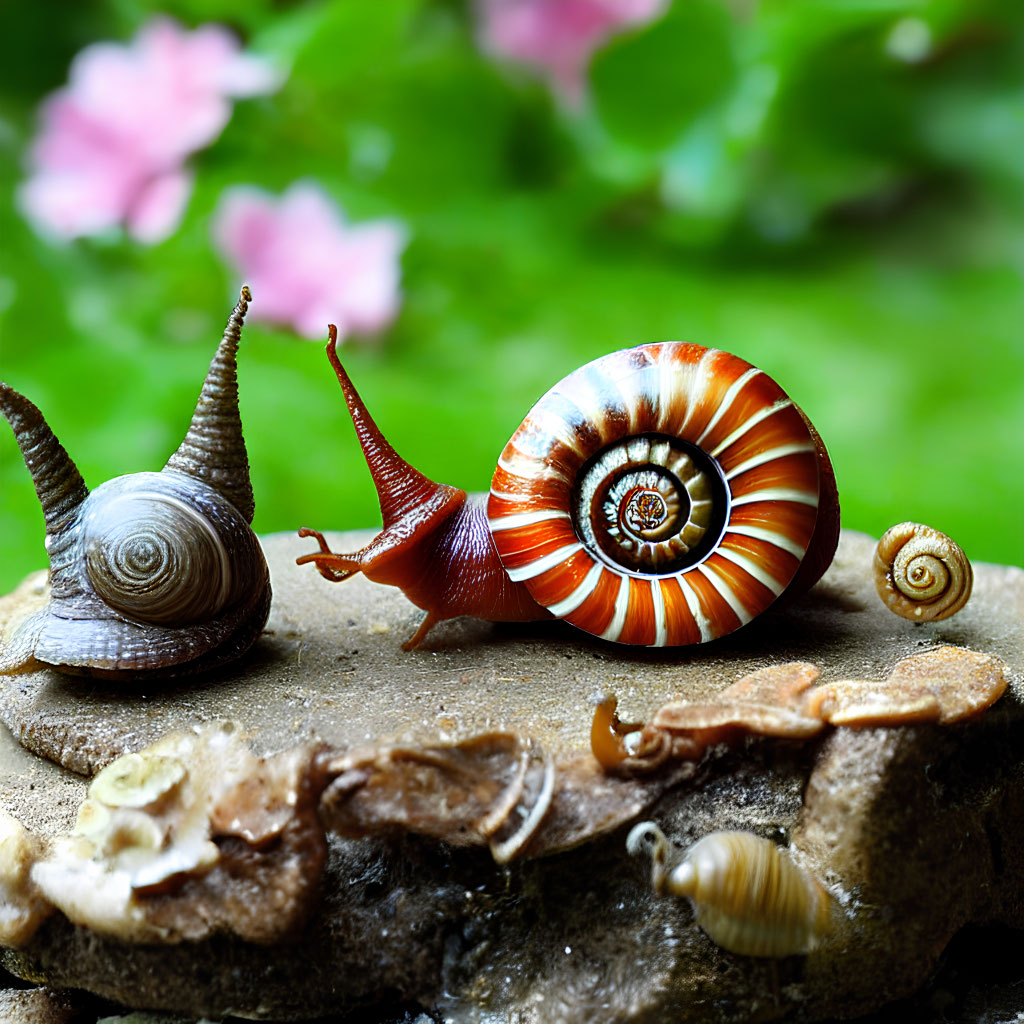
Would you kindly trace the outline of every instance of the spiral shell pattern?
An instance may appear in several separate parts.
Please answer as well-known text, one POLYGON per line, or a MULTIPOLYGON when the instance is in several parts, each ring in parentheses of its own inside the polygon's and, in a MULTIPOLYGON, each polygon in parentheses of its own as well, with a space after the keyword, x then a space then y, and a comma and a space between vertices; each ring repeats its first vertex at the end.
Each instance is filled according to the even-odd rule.
POLYGON ((103 504, 84 521, 83 542, 86 574, 95 591, 107 604, 133 620, 163 625, 186 625, 216 617, 224 609, 231 592, 231 566, 225 544, 215 528, 201 512, 174 494, 141 491, 121 494, 103 504))
POLYGON ((500 558, 511 580, 524 582, 534 599, 556 616, 606 640, 639 645, 682 645, 708 641, 737 629, 770 606, 794 578, 814 534, 819 502, 818 453, 812 429, 782 389, 766 374, 734 355, 692 344, 660 342, 614 353, 580 367, 540 398, 505 448, 493 477, 488 507, 489 523, 500 558))
POLYGON ((959 611, 969 599, 973 585, 973 570, 965 553, 953 540, 939 531, 919 523, 905 522, 890 528, 879 541, 875 554, 874 575, 879 596, 892 612, 913 621, 929 621, 947 618, 959 611))

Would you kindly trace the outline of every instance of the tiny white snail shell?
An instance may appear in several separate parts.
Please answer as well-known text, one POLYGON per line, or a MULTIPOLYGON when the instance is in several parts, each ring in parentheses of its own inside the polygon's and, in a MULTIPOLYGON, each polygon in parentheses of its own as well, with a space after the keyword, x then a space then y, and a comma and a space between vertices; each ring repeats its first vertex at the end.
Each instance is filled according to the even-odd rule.
POLYGON ((691 899, 697 923, 717 945, 737 954, 759 957, 782 957, 810 952, 828 929, 831 911, 830 897, 811 874, 796 864, 786 851, 768 840, 747 832, 712 832, 690 847, 680 863, 667 872, 668 842, 660 828, 652 822, 643 822, 634 827, 627 838, 627 850, 634 855, 648 848, 652 857, 652 879, 655 890, 691 899))
POLYGON ((959 611, 969 599, 973 584, 973 573, 970 561, 960 547, 946 535, 930 527, 915 522, 903 522, 889 529, 879 541, 874 557, 874 579, 879 596, 889 609, 899 616, 915 621, 929 621, 947 618, 959 611))

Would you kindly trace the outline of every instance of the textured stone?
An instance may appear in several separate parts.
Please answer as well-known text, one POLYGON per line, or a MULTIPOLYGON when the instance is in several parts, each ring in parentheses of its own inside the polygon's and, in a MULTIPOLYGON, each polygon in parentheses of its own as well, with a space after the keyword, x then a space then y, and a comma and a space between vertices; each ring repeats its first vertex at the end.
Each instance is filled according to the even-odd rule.
POLYGON ((67 994, 43 988, 28 990, 0 990, 0 1019, 6 1024, 65 1024, 77 1015, 78 1009, 73 999, 67 994))
MULTIPOLYGON (((3 680, 0 716, 27 745, 72 769, 91 773, 125 751, 144 747, 172 729, 225 717, 243 723, 258 754, 311 743, 328 743, 349 773, 322 805, 330 852, 312 916, 304 931, 269 950, 223 934, 172 946, 126 945, 52 916, 25 949, 5 953, 6 967, 23 976, 87 989, 129 1004, 213 1017, 230 1012, 285 1021, 376 1006, 382 1016, 415 1003, 453 1021, 677 1021, 820 1020, 863 1013, 913 992, 928 979, 948 942, 964 924, 1024 927, 1024 753, 1019 742, 1024 651, 1024 571, 976 565, 975 596, 958 617, 915 625, 889 614, 873 592, 870 539, 846 533, 835 564, 811 595, 714 644, 669 652, 615 648, 556 623, 503 627, 461 620, 436 628, 422 651, 400 651, 421 615, 394 592, 357 579, 335 586, 289 564, 305 543, 285 536, 265 540, 276 592, 268 633, 245 662, 219 677, 138 689, 42 672, 3 680), (846 679, 884 681, 900 659, 946 644, 1001 658, 1010 683, 1006 696, 973 721, 866 728, 830 727, 807 740, 751 736, 712 747, 694 764, 664 766, 643 779, 603 774, 588 753, 594 693, 617 695, 625 719, 648 721, 667 703, 706 701, 750 674, 787 661, 815 664, 825 685, 846 679), (727 953, 695 926, 688 901, 654 894, 646 865, 625 855, 625 833, 642 816, 658 821, 678 854, 710 830, 741 829, 790 845, 798 862, 822 881, 841 909, 835 931, 807 956, 762 961, 727 953), (535 838, 499 867, 468 813, 474 848, 435 828, 436 805, 405 797, 442 791, 474 751, 490 764, 505 741, 480 755, 475 737, 499 732, 542 753, 555 768, 558 786, 535 838), (374 799, 367 786, 385 786, 389 803, 374 799)), ((5 773, 0 806, 40 836, 68 832, 86 784, 0 738, 5 773)), ((527 773, 522 800, 524 818, 539 789, 527 773)), ((500 787, 482 793, 481 809, 501 799, 500 787)), ((510 762, 489 778, 511 780, 510 762)), ((352 535, 331 544, 358 546, 352 535)))

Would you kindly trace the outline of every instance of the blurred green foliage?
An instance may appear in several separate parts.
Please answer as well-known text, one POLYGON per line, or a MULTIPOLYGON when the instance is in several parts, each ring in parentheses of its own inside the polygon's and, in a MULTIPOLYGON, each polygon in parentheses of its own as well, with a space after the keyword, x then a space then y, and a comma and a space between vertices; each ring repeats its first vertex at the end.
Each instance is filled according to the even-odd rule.
MULTIPOLYGON (((401 453, 430 476, 471 489, 486 489, 498 453, 534 400, 572 368, 609 350, 671 337, 732 350, 772 374, 813 419, 833 454, 846 526, 877 534, 900 519, 917 518, 951 533, 975 559, 1024 564, 1024 7, 1005 0, 676 0, 664 18, 611 40, 591 65, 591 101, 581 112, 563 110, 525 69, 500 64, 477 49, 471 8, 450 0, 296 2, 177 0, 159 8, 190 25, 219 19, 238 31, 250 49, 288 63, 291 77, 276 96, 241 102, 219 141, 193 159, 198 181, 182 228, 150 250, 113 236, 54 247, 23 222, 13 199, 41 97, 66 82, 68 62, 89 41, 128 38, 156 8, 142 0, 69 1, 9 6, 0 18, 0 376, 38 403, 90 482, 161 465, 182 437, 237 285, 210 248, 209 216, 225 186, 249 182, 277 192, 301 177, 319 180, 355 220, 397 215, 409 226, 411 242, 403 258, 404 305, 396 325, 379 340, 346 343, 346 364, 379 423, 401 453)), ((241 395, 261 531, 367 526, 379 521, 371 484, 322 349, 286 332, 250 325, 240 356, 241 395)), ((15 444, 0 430, 0 593, 45 562, 41 514, 15 444)))

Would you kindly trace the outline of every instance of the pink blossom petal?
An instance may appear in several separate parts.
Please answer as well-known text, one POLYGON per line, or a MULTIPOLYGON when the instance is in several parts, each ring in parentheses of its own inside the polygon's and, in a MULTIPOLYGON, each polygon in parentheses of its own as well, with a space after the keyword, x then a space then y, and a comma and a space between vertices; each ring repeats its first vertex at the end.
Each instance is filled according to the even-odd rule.
POLYGON ((97 187, 101 183, 78 176, 63 174, 40 174, 28 179, 19 190, 18 196, 21 209, 43 232, 65 239, 71 239, 85 235, 99 234, 117 224, 121 207, 116 195, 103 196, 97 187))
POLYGON ((489 52, 535 67, 568 106, 579 106, 585 94, 587 69, 593 53, 615 34, 633 26, 653 20, 665 10, 668 0, 478 0, 481 44, 489 52))
POLYGON ((270 91, 280 85, 283 77, 266 62, 241 53, 238 41, 221 25, 206 25, 190 32, 168 17, 153 17, 128 44, 105 42, 86 46, 71 63, 68 85, 40 105, 41 130, 29 150, 29 177, 22 190, 22 208, 43 230, 66 237, 93 234, 123 223, 137 240, 150 243, 164 239, 179 223, 191 186, 191 176, 182 165, 191 154, 215 141, 231 116, 233 96, 270 91))
POLYGON ((299 181, 278 198, 244 185, 226 190, 218 204, 211 230, 217 248, 249 284, 258 300, 253 306, 252 316, 291 326, 297 333, 312 339, 323 339, 328 322, 337 324, 341 337, 351 331, 362 334, 380 331, 394 319, 400 302, 400 253, 406 241, 405 227, 388 220, 352 226, 345 223, 341 210, 318 185, 299 181))
POLYGON ((140 192, 127 216, 127 229, 136 240, 145 244, 154 244, 164 240, 172 234, 179 225, 192 190, 193 176, 190 171, 178 169, 150 180, 140 192))

